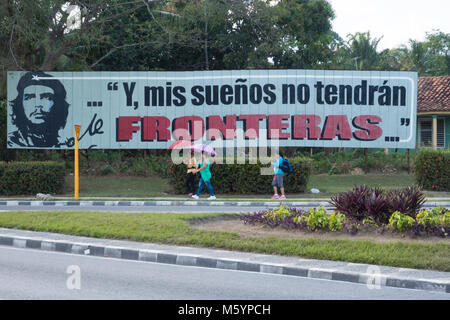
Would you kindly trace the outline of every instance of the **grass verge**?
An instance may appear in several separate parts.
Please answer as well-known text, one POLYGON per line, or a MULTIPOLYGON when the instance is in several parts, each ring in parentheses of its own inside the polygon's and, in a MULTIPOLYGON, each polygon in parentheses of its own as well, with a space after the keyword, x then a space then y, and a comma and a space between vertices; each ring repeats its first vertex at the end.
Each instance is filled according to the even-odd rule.
POLYGON ((272 237, 260 237, 240 235, 235 232, 200 230, 190 226, 189 220, 222 215, 224 214, 184 214, 79 212, 38 211, 38 212, 22 211, 0 212, 0 227, 52 232, 98 238, 117 239, 168 244, 218 248, 223 249, 309 258, 374 264, 410 268, 450 271, 450 244, 443 241, 430 243, 397 241, 377 242, 366 240, 288 239, 272 237))
MULTIPOLYGON (((108 176, 80 176, 80 197, 113 197, 142 198, 180 196, 180 195, 171 194, 171 188, 166 179, 159 177, 147 177, 115 176, 112 175, 108 176)), ((330 198, 334 193, 349 191, 355 184, 362 185, 367 185, 373 187, 380 187, 386 189, 403 188, 414 185, 414 179, 412 175, 401 173, 396 174, 378 174, 356 175, 315 175, 311 176, 307 188, 307 192, 303 194, 291 194, 288 189, 286 191, 288 198, 330 198), (322 193, 316 194, 312 194, 308 191, 312 188, 318 188, 322 193)), ((220 194, 219 197, 223 200, 230 198, 265 198, 270 199, 270 195, 256 195, 248 194, 244 195, 220 194)), ((73 176, 67 176, 64 192, 63 196, 73 196, 73 176)), ((425 192, 427 197, 450 197, 450 192, 425 192)), ((203 195, 207 194, 206 188, 204 188, 203 195)))

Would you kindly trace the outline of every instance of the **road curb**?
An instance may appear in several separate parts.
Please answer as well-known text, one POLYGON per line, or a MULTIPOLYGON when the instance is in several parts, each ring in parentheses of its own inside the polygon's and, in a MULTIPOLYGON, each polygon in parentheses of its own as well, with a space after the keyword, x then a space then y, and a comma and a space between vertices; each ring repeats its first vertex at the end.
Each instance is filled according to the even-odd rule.
POLYGON ((242 271, 293 276, 317 279, 365 284, 369 286, 382 286, 450 293, 450 281, 417 279, 387 276, 381 273, 341 271, 331 269, 302 267, 261 263, 234 259, 214 258, 198 255, 176 254, 164 252, 160 250, 134 249, 116 246, 103 246, 94 244, 37 238, 0 235, 0 245, 13 247, 65 253, 111 258, 178 265, 242 271))
MULTIPOLYGON (((282 204, 294 207, 318 207, 322 206, 326 208, 332 208, 331 202, 325 201, 265 201, 205 201, 207 200, 195 201, 190 200, 184 201, 164 201, 159 201, 0 201, 0 208, 14 206, 34 207, 51 206, 55 207, 62 206, 79 207, 94 206, 105 207, 103 206, 131 207, 171 206, 205 206, 216 207, 225 206, 248 207, 276 207, 282 204)), ((422 206, 426 208, 441 206, 450 207, 450 201, 446 202, 446 201, 439 202, 433 201, 428 201, 422 206)))

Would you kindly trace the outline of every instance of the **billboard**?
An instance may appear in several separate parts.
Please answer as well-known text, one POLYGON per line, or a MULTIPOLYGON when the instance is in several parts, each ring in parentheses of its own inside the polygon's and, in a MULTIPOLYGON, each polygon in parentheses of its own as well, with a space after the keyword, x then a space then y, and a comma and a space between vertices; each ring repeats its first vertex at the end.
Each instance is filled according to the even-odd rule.
POLYGON ((223 140, 228 148, 241 138, 246 143, 264 143, 276 139, 280 146, 308 147, 395 148, 415 148, 417 88, 417 72, 337 71, 313 70, 234 70, 230 71, 159 72, 8 72, 8 147, 34 149, 72 149, 74 144, 74 125, 81 125, 79 148, 118 149, 166 149, 174 142, 181 139, 205 143, 223 140))

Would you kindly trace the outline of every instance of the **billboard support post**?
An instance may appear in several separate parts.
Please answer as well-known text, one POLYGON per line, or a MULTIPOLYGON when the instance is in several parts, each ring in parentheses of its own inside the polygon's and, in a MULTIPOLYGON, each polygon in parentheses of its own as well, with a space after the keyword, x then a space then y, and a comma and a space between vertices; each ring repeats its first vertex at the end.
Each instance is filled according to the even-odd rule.
POLYGON ((79 157, 78 150, 79 152, 78 143, 79 135, 81 130, 81 126, 79 125, 75 125, 74 146, 74 196, 75 200, 79 200, 79 157))

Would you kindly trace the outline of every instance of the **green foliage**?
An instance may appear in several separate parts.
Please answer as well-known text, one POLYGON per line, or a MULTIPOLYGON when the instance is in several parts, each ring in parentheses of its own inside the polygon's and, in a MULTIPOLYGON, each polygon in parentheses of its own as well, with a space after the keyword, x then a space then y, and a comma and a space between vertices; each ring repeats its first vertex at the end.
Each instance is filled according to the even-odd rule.
POLYGON ((344 215, 335 211, 330 214, 328 214, 326 209, 322 206, 318 208, 311 208, 304 214, 294 217, 293 222, 298 225, 305 224, 309 230, 314 231, 327 229, 333 232, 340 231, 344 226, 346 219, 344 215))
POLYGON ((282 205, 277 209, 268 210, 264 215, 264 217, 271 220, 275 224, 285 219, 294 215, 295 215, 295 212, 290 210, 290 207, 286 205, 282 205))
POLYGON ((327 227, 329 223, 329 218, 327 212, 323 207, 318 207, 320 208, 312 208, 307 211, 308 217, 306 221, 307 221, 307 225, 309 229, 313 231, 327 228, 327 227))
POLYGON ((344 215, 340 213, 333 212, 329 217, 329 230, 332 231, 338 231, 342 230, 344 222, 346 221, 346 219, 344 215))
MULTIPOLYGON (((261 168, 265 168, 269 165, 259 163, 251 164, 247 162, 243 164, 237 164, 236 158, 234 164, 219 164, 211 162, 210 168, 212 175, 211 183, 212 183, 215 193, 249 194, 270 194, 273 190, 271 183, 274 175, 261 175, 261 168)), ((289 160, 293 169, 292 173, 284 176, 284 183, 286 192, 301 193, 305 191, 310 175, 310 159, 306 158, 290 158, 289 160)), ((168 170, 169 174, 169 182, 177 193, 185 193, 186 165, 182 163, 176 165, 171 163, 168 170)), ((196 184, 199 180, 199 174, 196 174, 196 184)), ((214 159, 210 157, 210 162, 214 159)))
MULTIPOLYGON (((350 151, 326 152, 325 151, 317 152, 312 155, 313 165, 313 174, 323 174, 325 173, 330 175, 339 174, 347 174, 357 168, 364 169, 366 165, 363 150, 357 149, 358 150, 350 151)), ((381 150, 374 152, 369 152, 367 156, 367 168, 369 172, 386 173, 390 173, 404 171, 408 171, 408 165, 407 154, 393 153, 386 154, 381 150)), ((303 152, 296 152, 296 156, 309 156, 309 153, 303 152)), ((409 156, 413 159, 414 155, 409 156)))
POLYGON ((48 193, 53 194, 60 193, 64 187, 65 169, 64 163, 48 161, 50 162, 0 162, 0 195, 27 195, 39 193, 48 193))
POLYGON ((399 212, 400 211, 395 211, 391 216, 389 219, 389 227, 390 227, 394 230, 401 231, 401 232, 406 230, 414 226, 415 220, 409 216, 406 215, 399 212))
POLYGON ((422 150, 417 156, 415 160, 415 179, 418 185, 427 190, 438 191, 450 191, 450 150, 422 150))
POLYGON ((450 226, 450 212, 444 206, 440 206, 435 208, 422 211, 416 216, 416 221, 420 224, 424 226, 429 226, 433 227, 441 225, 444 226, 450 226))

